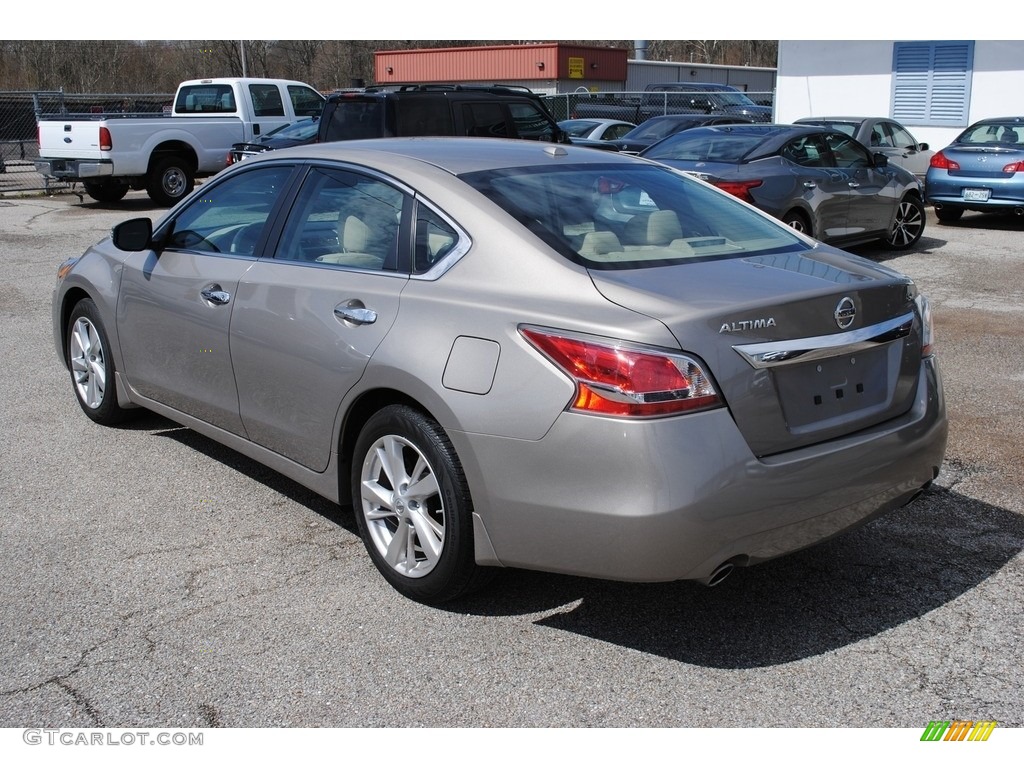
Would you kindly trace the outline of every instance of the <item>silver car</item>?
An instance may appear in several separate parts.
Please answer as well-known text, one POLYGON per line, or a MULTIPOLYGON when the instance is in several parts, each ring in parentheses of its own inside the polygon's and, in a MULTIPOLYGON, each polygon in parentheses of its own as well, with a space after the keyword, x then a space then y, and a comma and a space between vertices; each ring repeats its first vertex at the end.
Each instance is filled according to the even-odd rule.
POLYGON ((837 117, 809 117, 796 120, 796 124, 818 125, 845 133, 858 141, 873 152, 885 155, 889 163, 904 168, 914 174, 920 182, 924 183, 931 159, 934 154, 927 143, 918 142, 907 128, 895 120, 884 117, 858 117, 841 116, 837 117))
POLYGON ((327 143, 266 153, 223 171, 155 223, 135 218, 60 268, 52 306, 56 348, 84 414, 100 424, 115 424, 142 406, 208 436, 342 504, 351 504, 369 556, 386 579, 408 598, 431 603, 452 599, 482 585, 501 566, 632 581, 721 580, 732 570, 803 548, 911 501, 934 479, 944 458, 947 424, 927 302, 910 279, 884 266, 822 245, 701 181, 642 159, 577 147, 491 139, 417 138, 327 143))

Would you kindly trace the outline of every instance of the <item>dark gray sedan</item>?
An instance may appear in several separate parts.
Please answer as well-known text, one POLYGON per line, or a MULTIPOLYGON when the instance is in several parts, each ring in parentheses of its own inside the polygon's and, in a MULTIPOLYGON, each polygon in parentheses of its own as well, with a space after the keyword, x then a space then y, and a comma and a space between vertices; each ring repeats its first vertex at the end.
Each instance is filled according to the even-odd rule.
POLYGON ((921 184, 912 173, 889 163, 884 155, 874 154, 844 132, 817 126, 755 124, 747 125, 695 128, 665 139, 642 152, 641 156, 680 169, 711 183, 760 208, 798 230, 830 244, 850 245, 878 240, 894 250, 912 247, 923 234, 926 219, 921 184))
MULTIPOLYGON (((58 356, 84 414, 101 425, 115 424, 143 407, 183 424, 346 506, 351 505, 369 556, 387 581, 412 599, 440 603, 476 589, 500 566, 632 581, 695 579, 714 585, 731 571, 813 544, 913 500, 938 475, 948 428, 927 300, 906 275, 813 241, 715 188, 653 162, 579 147, 497 139, 416 138, 337 142, 264 153, 224 170, 156 222, 137 218, 116 226, 110 237, 60 265, 53 300, 53 328, 58 356)), ((95 472, 120 472, 97 459, 95 472)))

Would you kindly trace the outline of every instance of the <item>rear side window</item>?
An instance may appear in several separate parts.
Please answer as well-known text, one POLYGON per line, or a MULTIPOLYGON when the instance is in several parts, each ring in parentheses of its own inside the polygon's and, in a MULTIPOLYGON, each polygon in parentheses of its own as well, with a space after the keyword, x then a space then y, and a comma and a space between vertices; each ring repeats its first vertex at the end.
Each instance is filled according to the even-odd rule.
POLYGON ((316 167, 307 177, 287 221, 276 258, 282 260, 326 264, 359 269, 398 271, 399 237, 402 210, 406 199, 402 192, 379 180, 346 170, 316 167))
POLYGON ((450 136, 454 134, 454 130, 451 112, 448 102, 444 99, 411 97, 397 102, 396 131, 397 136, 450 136))
POLYGON ((261 117, 284 116, 285 112, 279 89, 275 84, 249 84, 249 90, 254 109, 254 116, 261 117))
POLYGON ((504 111, 500 103, 480 102, 478 103, 463 103, 462 112, 465 134, 469 136, 508 138, 509 134, 504 111))
POLYGON ((236 101, 231 86, 226 84, 211 84, 186 85, 179 89, 175 103, 175 113, 233 113, 237 111, 236 101))

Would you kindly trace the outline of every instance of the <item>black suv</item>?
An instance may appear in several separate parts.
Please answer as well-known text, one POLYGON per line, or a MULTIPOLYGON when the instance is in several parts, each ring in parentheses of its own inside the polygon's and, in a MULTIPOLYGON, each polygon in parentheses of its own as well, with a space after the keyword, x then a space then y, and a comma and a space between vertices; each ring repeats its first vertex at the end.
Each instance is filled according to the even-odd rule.
POLYGON ((317 142, 372 138, 420 136, 471 136, 528 139, 568 144, 569 139, 537 94, 524 87, 429 84, 373 87, 357 92, 338 93, 327 98, 320 121, 317 142))

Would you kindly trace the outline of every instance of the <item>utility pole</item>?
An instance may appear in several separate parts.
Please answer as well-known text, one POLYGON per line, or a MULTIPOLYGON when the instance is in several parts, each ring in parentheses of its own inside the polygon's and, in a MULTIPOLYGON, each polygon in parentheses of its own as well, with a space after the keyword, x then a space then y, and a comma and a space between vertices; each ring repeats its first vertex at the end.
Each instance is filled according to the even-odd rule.
POLYGON ((242 78, 247 77, 247 67, 245 51, 244 40, 239 41, 240 54, 242 70, 242 78))

